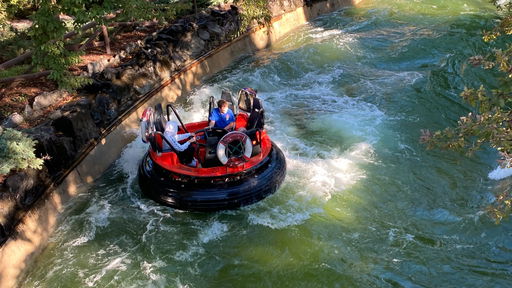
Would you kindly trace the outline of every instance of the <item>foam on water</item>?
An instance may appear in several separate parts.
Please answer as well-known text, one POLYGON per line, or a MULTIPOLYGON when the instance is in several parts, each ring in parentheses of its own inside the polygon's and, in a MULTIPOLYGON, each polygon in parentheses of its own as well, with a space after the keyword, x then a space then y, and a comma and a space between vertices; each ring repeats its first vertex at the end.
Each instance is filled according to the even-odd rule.
POLYGON ((293 226, 301 224, 310 218, 312 214, 320 213, 323 211, 321 208, 309 207, 293 200, 290 200, 283 205, 272 207, 267 210, 260 212, 253 212, 249 214, 248 219, 249 223, 256 225, 262 225, 274 229, 282 229, 286 227, 293 226))
POLYGON ((147 152, 148 144, 142 142, 140 135, 139 129, 134 129, 128 132, 137 136, 136 139, 127 145, 123 150, 119 158, 115 163, 115 167, 119 170, 125 172, 129 179, 129 183, 136 177, 138 169, 138 165, 143 156, 147 152))
POLYGON ((196 242, 192 242, 187 249, 188 250, 183 250, 177 251, 173 257, 176 260, 185 262, 194 260, 197 255, 205 254, 204 253, 205 251, 203 247, 199 246, 196 242))
POLYGON ((141 264, 141 269, 146 276, 150 279, 153 280, 157 280, 163 277, 159 274, 154 271, 156 270, 167 265, 167 264, 160 260, 155 261, 157 262, 152 263, 146 262, 148 261, 143 261, 141 264))
MULTIPOLYGON (((209 97, 213 95, 216 100, 220 99, 220 96, 224 87, 218 83, 213 85, 200 87, 189 95, 187 99, 186 107, 177 106, 177 110, 180 115, 185 123, 190 122, 194 122, 207 120, 208 115, 208 105, 209 97)), ((233 95, 236 91, 232 91, 233 95)))
POLYGON ((288 166, 292 173, 302 179, 292 179, 298 181, 299 187, 298 194, 313 196, 314 195, 320 199, 326 201, 330 199, 333 193, 340 192, 354 184, 359 180, 365 178, 365 171, 358 167, 360 164, 369 163, 372 161, 373 150, 372 146, 367 143, 358 143, 340 155, 335 152, 327 159, 313 159, 306 157, 289 157, 288 166))
POLYGON ((85 284, 89 287, 95 287, 97 282, 102 278, 108 273, 112 271, 123 271, 127 270, 127 266, 130 262, 128 258, 128 254, 126 254, 119 257, 117 257, 108 262, 99 272, 90 276, 85 279, 85 284))
POLYGON ((215 221, 199 233, 199 239, 201 243, 207 243, 213 240, 217 240, 219 239, 228 232, 228 227, 226 224, 216 221, 215 221))
POLYGON ((287 200, 275 202, 269 200, 253 206, 249 210, 248 222, 252 224, 266 226, 273 229, 282 229, 290 226, 301 225, 315 214, 323 213, 323 206, 335 193, 343 193, 343 191, 366 177, 365 171, 358 166, 362 164, 373 162, 373 147, 367 143, 358 143, 342 153, 334 152, 335 158, 325 159, 318 159, 311 156, 291 155, 287 153, 287 178, 280 192, 274 197, 287 200))
POLYGON ((488 178, 489 178, 493 180, 499 180, 512 176, 512 167, 508 167, 502 168, 503 167, 498 167, 492 171, 488 174, 488 178))
POLYGON ((72 246, 79 246, 89 241, 94 239, 98 227, 106 227, 110 224, 108 219, 111 212, 111 205, 107 201, 103 200, 89 207, 80 217, 85 217, 87 220, 84 230, 79 237, 67 243, 67 245, 72 246))
POLYGON ((184 262, 191 261, 197 259, 206 252, 205 251, 204 245, 210 243, 214 241, 218 241, 227 235, 229 235, 229 229, 228 225, 218 220, 213 219, 209 221, 194 221, 188 222, 188 226, 192 229, 197 230, 197 234, 191 239, 188 239, 186 242, 180 243, 186 246, 185 249, 177 250, 172 257, 176 260, 184 262))

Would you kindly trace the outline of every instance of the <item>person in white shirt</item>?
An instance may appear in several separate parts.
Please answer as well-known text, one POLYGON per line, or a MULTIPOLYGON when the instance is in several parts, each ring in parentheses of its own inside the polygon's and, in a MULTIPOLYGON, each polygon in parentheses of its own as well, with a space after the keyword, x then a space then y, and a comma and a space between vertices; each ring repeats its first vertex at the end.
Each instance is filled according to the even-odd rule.
POLYGON ((174 150, 178 156, 180 162, 192 167, 197 167, 197 161, 194 157, 195 150, 194 146, 189 144, 196 142, 195 133, 190 133, 178 134, 178 123, 174 121, 168 121, 166 124, 164 134, 165 137, 171 145, 171 147, 167 144, 167 141, 163 141, 163 150, 166 150, 170 148, 174 150), (182 144, 178 142, 185 139, 189 137, 193 137, 182 144))

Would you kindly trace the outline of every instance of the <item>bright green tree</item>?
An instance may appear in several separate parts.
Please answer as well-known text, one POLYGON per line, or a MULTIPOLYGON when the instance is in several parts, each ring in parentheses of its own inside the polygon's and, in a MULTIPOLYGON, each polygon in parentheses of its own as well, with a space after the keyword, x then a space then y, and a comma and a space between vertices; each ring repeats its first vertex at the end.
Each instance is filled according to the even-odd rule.
POLYGON ((36 142, 19 131, 10 128, 4 129, 0 129, 0 175, 6 175, 12 170, 30 168, 40 169, 43 163, 42 159, 36 157, 34 153, 34 147, 36 142))

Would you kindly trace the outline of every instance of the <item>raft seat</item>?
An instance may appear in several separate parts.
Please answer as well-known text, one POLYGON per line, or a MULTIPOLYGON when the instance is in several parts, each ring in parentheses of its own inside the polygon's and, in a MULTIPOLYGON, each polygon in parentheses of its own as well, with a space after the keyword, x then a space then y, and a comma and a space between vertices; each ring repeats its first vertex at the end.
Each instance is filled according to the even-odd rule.
POLYGON ((247 129, 248 122, 249 118, 248 114, 244 112, 241 112, 237 114, 235 121, 235 126, 237 130, 241 129, 242 128, 247 129))
POLYGON ((148 138, 148 140, 153 151, 159 153, 163 152, 163 148, 162 143, 163 142, 162 135, 162 134, 158 132, 151 134, 148 138))

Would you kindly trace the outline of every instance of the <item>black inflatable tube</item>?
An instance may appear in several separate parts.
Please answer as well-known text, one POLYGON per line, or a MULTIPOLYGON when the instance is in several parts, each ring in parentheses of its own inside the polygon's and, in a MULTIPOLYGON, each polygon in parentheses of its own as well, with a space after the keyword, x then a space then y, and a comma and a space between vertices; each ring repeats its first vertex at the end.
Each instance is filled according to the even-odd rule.
POLYGON ((164 169, 153 162, 151 168, 144 164, 150 160, 147 152, 139 165, 138 176, 139 185, 143 193, 152 199, 164 205, 182 210, 193 211, 213 211, 233 209, 252 204, 259 201, 276 192, 284 180, 286 173, 286 160, 280 148, 272 142, 272 149, 268 156, 255 167, 236 174, 226 175, 222 177, 193 177, 174 174, 164 169))

